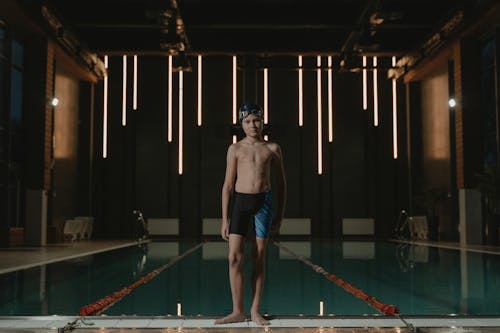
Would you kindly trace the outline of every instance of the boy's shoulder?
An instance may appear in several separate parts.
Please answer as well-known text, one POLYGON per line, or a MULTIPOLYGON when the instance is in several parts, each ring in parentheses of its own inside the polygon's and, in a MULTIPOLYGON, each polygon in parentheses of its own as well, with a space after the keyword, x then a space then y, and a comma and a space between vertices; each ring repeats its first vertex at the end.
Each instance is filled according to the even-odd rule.
POLYGON ((241 141, 236 141, 238 142, 233 143, 228 146, 228 153, 236 153, 241 150, 242 146, 241 141))
POLYGON ((268 148, 269 149, 273 151, 277 151, 280 150, 280 147, 278 143, 274 142, 265 142, 265 144, 268 148))

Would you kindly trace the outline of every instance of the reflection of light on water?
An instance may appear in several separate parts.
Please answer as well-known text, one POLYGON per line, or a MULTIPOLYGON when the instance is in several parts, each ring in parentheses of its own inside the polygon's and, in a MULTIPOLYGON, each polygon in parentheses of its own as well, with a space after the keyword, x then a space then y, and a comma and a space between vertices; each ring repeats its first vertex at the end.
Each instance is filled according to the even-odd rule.
POLYGON ((182 316, 182 307, 180 302, 178 302, 177 305, 177 316, 182 316))

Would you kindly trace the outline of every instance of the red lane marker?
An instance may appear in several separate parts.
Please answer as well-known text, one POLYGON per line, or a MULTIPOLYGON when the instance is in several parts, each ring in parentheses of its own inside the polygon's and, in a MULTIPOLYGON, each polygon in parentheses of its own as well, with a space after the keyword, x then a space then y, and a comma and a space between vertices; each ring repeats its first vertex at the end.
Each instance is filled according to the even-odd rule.
POLYGON ((206 243, 206 240, 201 243, 197 245, 178 256, 173 258, 166 264, 161 266, 142 277, 130 285, 125 287, 106 296, 90 304, 84 306, 79 309, 78 315, 81 316, 97 315, 101 313, 122 299, 136 288, 145 283, 151 280, 156 276, 166 269, 172 266, 183 258, 189 254, 193 252, 206 243))
POLYGON ((312 268, 316 272, 325 276, 329 280, 335 283, 346 291, 358 298, 362 300, 372 307, 381 312, 387 315, 395 316, 399 316, 400 312, 397 306, 393 305, 388 305, 380 301, 374 297, 367 294, 363 291, 350 284, 338 277, 333 274, 329 273, 320 266, 314 264, 301 256, 299 256, 289 249, 282 245, 278 242, 274 241, 273 243, 277 246, 312 268))

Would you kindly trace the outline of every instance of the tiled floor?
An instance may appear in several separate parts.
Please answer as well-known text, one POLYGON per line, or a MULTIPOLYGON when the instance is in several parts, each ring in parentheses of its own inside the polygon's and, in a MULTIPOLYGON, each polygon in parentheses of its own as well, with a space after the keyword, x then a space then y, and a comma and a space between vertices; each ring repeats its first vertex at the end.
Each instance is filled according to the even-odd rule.
MULTIPOLYGON (((372 332, 398 333, 411 332, 412 328, 404 325, 400 319, 383 317, 375 318, 281 318, 271 319, 271 325, 266 327, 258 326, 249 321, 241 323, 214 326, 212 318, 182 318, 174 317, 170 318, 148 317, 135 318, 99 317, 87 318, 83 322, 74 317, 47 317, 25 318, 14 317, 16 318, 0 318, 0 332, 25 333, 58 332, 86 332, 93 333, 103 332, 152 333, 187 332, 191 333, 212 332, 297 332, 306 333, 319 332, 351 333, 372 332), (69 325, 72 321, 75 325, 69 325)), ((411 324, 415 332, 443 333, 452 332, 466 332, 491 333, 500 331, 500 318, 406 318, 407 323, 411 324)))

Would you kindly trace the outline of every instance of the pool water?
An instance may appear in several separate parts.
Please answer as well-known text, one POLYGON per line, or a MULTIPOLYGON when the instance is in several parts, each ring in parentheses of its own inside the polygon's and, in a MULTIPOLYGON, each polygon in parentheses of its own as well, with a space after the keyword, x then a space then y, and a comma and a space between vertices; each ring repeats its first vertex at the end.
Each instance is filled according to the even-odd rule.
MULTIPOLYGON (((485 254, 389 242, 321 241, 283 241, 282 244, 300 256, 320 266, 382 302, 398 306, 402 315, 500 315, 500 255, 485 254)), ((154 242, 141 246, 135 246, 0 275, 0 316, 21 315, 76 315, 80 308, 128 285, 196 245, 195 241, 169 242, 154 242)), ((227 242, 211 241, 179 261, 105 311, 106 315, 176 315, 179 309, 183 315, 219 316, 232 311, 227 262, 227 242)), ((380 314, 377 311, 325 278, 299 260, 270 243, 267 251, 265 287, 261 309, 263 313, 275 315, 318 315, 322 301, 324 314, 347 315, 380 314)), ((250 299, 251 260, 247 254, 245 261, 245 302, 248 310, 250 299)), ((246 249, 250 254, 250 245, 246 249)))

